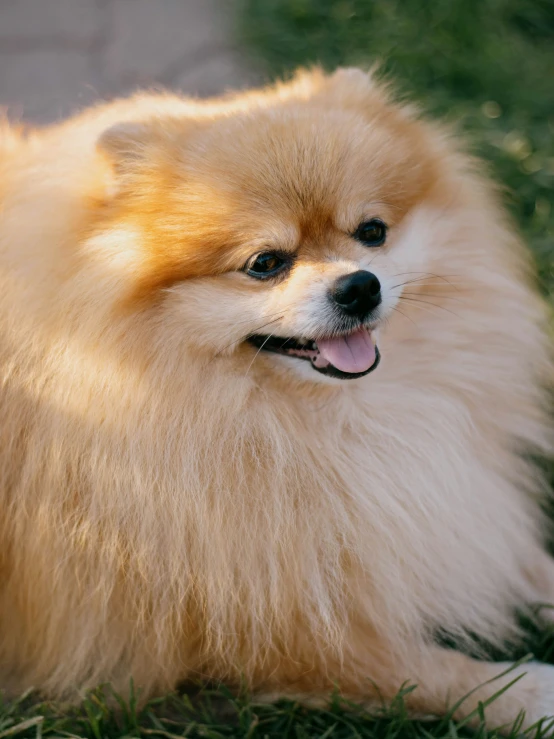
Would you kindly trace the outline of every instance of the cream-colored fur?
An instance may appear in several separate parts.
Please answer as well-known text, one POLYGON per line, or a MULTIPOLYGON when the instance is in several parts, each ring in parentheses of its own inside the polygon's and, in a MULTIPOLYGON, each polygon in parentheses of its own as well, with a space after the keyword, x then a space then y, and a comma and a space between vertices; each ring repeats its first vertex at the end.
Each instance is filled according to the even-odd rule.
MULTIPOLYGON (((244 678, 258 692, 323 697, 336 685, 359 701, 375 701, 374 683, 389 700, 406 680, 419 684, 408 699, 414 712, 438 713, 504 668, 431 645, 434 630, 442 627, 462 638, 471 632, 497 642, 514 635, 513 609, 554 596, 554 568, 542 549, 543 527, 538 503, 543 484, 528 455, 551 451, 544 387, 551 381, 543 307, 529 284, 525 256, 490 187, 442 131, 389 102, 386 92, 360 72, 348 70, 327 78, 316 71, 269 90, 203 103, 150 93, 101 106, 58 126, 24 136, 5 126, 0 142, 0 685, 12 693, 33 686, 52 696, 67 696, 105 680, 124 692, 132 676, 146 698, 199 675, 236 683, 244 678), (376 333, 383 362, 373 374, 353 381, 328 380, 300 360, 259 352, 242 341, 268 322, 276 335, 310 335, 322 326, 325 291, 336 276, 370 265, 383 284, 384 312, 376 333), (290 278, 270 288, 238 272, 245 256, 269 244, 301 252, 290 278), (389 246, 375 252, 347 237, 361 219, 377 215, 391 219, 389 246), (211 245, 228 232, 228 244, 215 253, 211 245), (335 222, 327 231, 322 210, 335 222)), ((524 709, 530 722, 554 711, 554 668, 530 664, 528 674, 486 710, 492 725, 511 721, 524 709)), ((483 686, 457 713, 464 716, 501 683, 483 686)))

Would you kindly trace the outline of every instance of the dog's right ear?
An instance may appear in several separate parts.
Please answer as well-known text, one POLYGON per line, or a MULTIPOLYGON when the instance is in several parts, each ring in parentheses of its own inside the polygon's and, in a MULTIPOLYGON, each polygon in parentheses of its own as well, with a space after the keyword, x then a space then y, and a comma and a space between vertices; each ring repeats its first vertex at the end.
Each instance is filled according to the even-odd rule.
POLYGON ((108 166, 108 192, 113 195, 130 190, 135 190, 138 182, 144 175, 154 176, 157 171, 173 167, 186 148, 190 122, 183 118, 162 117, 144 120, 119 122, 106 129, 97 140, 96 147, 97 151, 108 166))
POLYGON ((103 132, 97 142, 97 149, 111 164, 116 175, 123 175, 132 173, 142 161, 146 159, 148 153, 160 138, 155 125, 149 122, 142 122, 128 121, 115 124, 103 132))

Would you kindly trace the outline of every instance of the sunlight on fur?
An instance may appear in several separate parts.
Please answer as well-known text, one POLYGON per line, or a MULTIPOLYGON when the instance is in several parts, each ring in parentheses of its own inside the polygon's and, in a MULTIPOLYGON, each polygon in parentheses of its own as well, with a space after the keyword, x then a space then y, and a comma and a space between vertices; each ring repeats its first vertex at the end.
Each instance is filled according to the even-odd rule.
MULTIPOLYGON (((543 548, 545 525, 539 507, 546 485, 530 459, 553 450, 547 398, 552 366, 545 329, 545 309, 536 293, 526 252, 484 174, 447 131, 394 100, 387 88, 359 70, 340 70, 329 76, 315 69, 272 87, 202 102, 151 92, 97 106, 59 125, 35 131, 0 129, 0 306, 2 389, 0 437, 0 685, 13 695, 33 686, 48 696, 74 698, 82 690, 108 680, 124 691, 132 677, 146 699, 188 678, 212 677, 236 686, 243 679, 262 696, 295 695, 311 703, 326 699, 337 683, 345 695, 368 705, 393 697, 407 680, 419 685, 405 700, 413 712, 441 714, 463 695, 507 668, 434 645, 437 628, 469 641, 472 633, 498 644, 519 637, 513 613, 529 604, 554 600, 554 567, 543 548)), ((524 710, 529 724, 554 711, 554 667, 532 664, 517 669, 528 674, 486 710, 491 725, 510 723, 524 710)), ((512 678, 512 674, 479 688, 457 712, 462 717, 512 678)))

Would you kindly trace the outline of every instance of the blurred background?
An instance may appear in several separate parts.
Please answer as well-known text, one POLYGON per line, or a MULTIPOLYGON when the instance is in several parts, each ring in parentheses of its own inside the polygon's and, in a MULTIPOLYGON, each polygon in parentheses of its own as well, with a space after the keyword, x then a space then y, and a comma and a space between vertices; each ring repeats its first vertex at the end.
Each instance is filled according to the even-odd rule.
POLYGON ((231 29, 235 26, 237 8, 234 0, 0 0, 0 106, 7 106, 11 116, 42 122, 55 120, 97 99, 123 94, 140 86, 158 85, 179 88, 191 94, 212 95, 228 87, 235 87, 254 82, 237 51, 237 41, 231 29))
POLYGON ((421 102, 428 111, 451 120, 465 133, 472 150, 488 159, 495 177, 506 186, 506 200, 531 246, 538 264, 542 289, 554 297, 554 0, 0 0, 0 106, 8 109, 11 118, 45 123, 66 115, 100 97, 110 97, 143 86, 166 86, 204 97, 231 88, 246 87, 289 72, 294 66, 319 63, 328 68, 344 63, 368 67, 376 60, 382 60, 383 70, 394 78, 400 92, 421 102))

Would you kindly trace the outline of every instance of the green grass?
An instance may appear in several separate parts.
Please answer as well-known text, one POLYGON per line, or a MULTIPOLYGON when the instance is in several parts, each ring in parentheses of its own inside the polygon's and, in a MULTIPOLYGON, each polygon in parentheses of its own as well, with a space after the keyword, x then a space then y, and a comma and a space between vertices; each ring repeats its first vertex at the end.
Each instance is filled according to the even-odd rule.
MULTIPOLYGON (((554 0, 240 0, 239 33, 252 55, 260 60, 270 77, 286 73, 298 65, 320 63, 329 69, 342 63, 368 66, 378 58, 398 83, 401 90, 424 104, 429 112, 461 123, 475 150, 491 162, 494 175, 509 188, 507 200, 536 256, 542 287, 552 299, 554 291, 554 0)), ((431 739, 476 736, 482 739, 497 736, 483 727, 473 732, 447 718, 433 722, 409 721, 400 695, 391 710, 374 718, 334 701, 328 711, 307 710, 289 701, 273 706, 259 706, 244 696, 236 699, 223 688, 205 689, 195 696, 168 696, 139 710, 132 694, 116 708, 108 688, 96 690, 76 709, 50 704, 37 704, 32 695, 11 703, 0 703, 0 738, 83 737, 90 739, 134 737, 172 739, 179 737, 227 737, 296 739, 319 738, 431 739)), ((554 662, 554 636, 530 630, 525 648, 544 661, 554 662)))
MULTIPOLYGON (((0 739, 39 739, 48 738, 119 739, 138 738, 179 739, 183 737, 217 739, 228 737, 271 739, 432 739, 476 737, 480 739, 496 739, 499 735, 494 731, 488 731, 483 723, 485 706, 479 706, 475 713, 481 725, 472 731, 462 722, 455 723, 449 715, 437 720, 419 721, 409 719, 402 697, 416 687, 408 685, 402 689, 391 706, 369 715, 357 706, 346 702, 335 696, 326 710, 309 710, 289 700, 270 705, 254 703, 247 695, 235 696, 223 687, 210 688, 200 687, 194 693, 174 694, 152 701, 140 709, 131 684, 126 700, 115 694, 107 687, 101 687, 87 695, 78 707, 36 702, 31 693, 16 701, 0 703, 0 739)), ((538 722, 536 739, 546 735, 548 723, 538 722)), ((517 724, 508 739, 516 739, 521 733, 517 724)))
MULTIPOLYGON (((486 729, 482 706, 475 713, 480 726, 470 730, 464 722, 455 722, 448 716, 429 721, 413 720, 408 716, 402 696, 418 687, 405 685, 391 705, 370 714, 334 695, 327 710, 307 709, 292 701, 284 701, 270 705, 257 703, 244 692, 236 696, 224 686, 193 686, 185 691, 168 695, 142 705, 131 684, 127 696, 116 695, 108 686, 102 686, 85 696, 78 706, 42 702, 31 692, 14 701, 3 700, 0 692, 0 739, 140 739, 179 739, 184 736, 193 739, 223 739, 230 736, 239 739, 425 739, 502 739, 497 731, 486 729)), ((539 630, 529 622, 523 624, 527 634, 526 643, 509 653, 490 652, 491 659, 499 660, 507 657, 523 662, 532 657, 554 664, 554 626, 547 630, 539 630)), ((522 735, 516 726, 508 738, 513 739, 522 735)), ((544 735, 539 726, 537 739, 544 735)))

